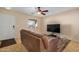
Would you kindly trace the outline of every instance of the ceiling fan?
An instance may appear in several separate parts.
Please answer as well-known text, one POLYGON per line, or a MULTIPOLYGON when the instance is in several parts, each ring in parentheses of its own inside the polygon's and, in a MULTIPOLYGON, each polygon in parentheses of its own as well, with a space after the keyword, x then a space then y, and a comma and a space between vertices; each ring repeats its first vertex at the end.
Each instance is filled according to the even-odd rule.
POLYGON ((37 7, 38 11, 39 14, 46 15, 45 13, 49 11, 47 10, 41 10, 41 8, 39 7, 37 7))

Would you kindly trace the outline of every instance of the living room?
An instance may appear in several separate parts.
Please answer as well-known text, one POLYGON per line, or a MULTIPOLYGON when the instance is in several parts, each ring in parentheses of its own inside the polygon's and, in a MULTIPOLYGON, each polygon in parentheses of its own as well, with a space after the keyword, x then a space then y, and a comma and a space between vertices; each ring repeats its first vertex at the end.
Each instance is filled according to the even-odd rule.
MULTIPOLYGON (((79 39, 78 33, 79 35, 79 27, 78 29, 79 22, 78 24, 79 20, 78 21, 79 17, 79 14, 78 16, 79 12, 79 8, 75 7, 46 7, 48 8, 44 7, 16 7, 10 8, 12 7, 4 8, 1 7, 0 10, 0 15, 5 15, 7 14, 9 18, 10 16, 11 17, 15 19, 15 23, 13 27, 15 30, 15 36, 14 34, 15 38, 16 43, 17 42, 16 46, 12 46, 16 48, 11 48, 10 46, 6 46, 6 47, 0 48, 1 51, 21 51, 22 50, 27 51, 25 47, 20 46, 21 41, 22 42, 21 38, 21 34, 20 32, 22 29, 32 31, 30 32, 34 32, 46 35, 50 34, 50 30, 48 33, 47 29, 47 25, 53 24, 57 24, 61 25, 59 27, 60 31, 58 32, 61 32, 57 34, 57 33, 54 35, 58 35, 60 38, 65 37, 65 38, 71 40, 69 41, 74 42, 78 43, 79 39), (48 12, 43 12, 46 14, 44 14, 39 10, 48 10, 48 12), (29 24, 33 22, 33 24, 29 25, 29 24), (18 47, 19 45, 19 49, 18 47), (6 49, 7 47, 7 50, 6 49)), ((69 49, 70 45, 68 48, 66 48, 67 46, 65 47, 66 49, 63 51, 79 51, 79 48, 77 46, 79 45, 73 47, 77 47, 77 49, 73 48, 74 49, 70 48, 69 49)), ((4 41, 3 37, 0 37, 2 41, 3 39, 4 41)), ((3 17, 3 18, 7 18, 8 17, 3 17)), ((67 43, 69 44, 71 42, 67 43)), ((10 35, 9 33, 8 35, 10 35)), ((2 36, 1 34, 0 36, 2 36)))

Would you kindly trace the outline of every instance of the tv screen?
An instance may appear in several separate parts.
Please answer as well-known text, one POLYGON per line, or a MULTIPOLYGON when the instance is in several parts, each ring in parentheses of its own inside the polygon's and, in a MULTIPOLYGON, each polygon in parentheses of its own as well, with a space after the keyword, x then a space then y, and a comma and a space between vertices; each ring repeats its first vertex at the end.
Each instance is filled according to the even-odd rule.
POLYGON ((50 32, 60 33, 60 24, 51 24, 47 25, 47 31, 50 32))

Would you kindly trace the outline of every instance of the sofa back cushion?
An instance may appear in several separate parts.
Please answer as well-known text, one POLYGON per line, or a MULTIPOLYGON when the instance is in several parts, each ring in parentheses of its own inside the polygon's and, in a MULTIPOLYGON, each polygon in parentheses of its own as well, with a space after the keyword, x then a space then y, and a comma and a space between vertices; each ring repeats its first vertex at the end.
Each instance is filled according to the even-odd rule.
POLYGON ((27 33, 31 34, 40 38, 43 36, 42 34, 31 31, 22 29, 21 31, 27 32, 27 33))

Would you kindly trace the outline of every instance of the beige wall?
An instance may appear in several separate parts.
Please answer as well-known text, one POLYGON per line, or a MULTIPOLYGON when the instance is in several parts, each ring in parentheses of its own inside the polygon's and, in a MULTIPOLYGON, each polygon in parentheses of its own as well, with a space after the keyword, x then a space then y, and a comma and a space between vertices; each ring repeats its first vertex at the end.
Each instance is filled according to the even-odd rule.
POLYGON ((61 33, 65 35, 70 38, 72 38, 72 40, 78 40, 79 42, 79 9, 75 9, 70 11, 60 13, 56 15, 44 18, 44 33, 47 33, 46 28, 47 28, 46 25, 52 23, 50 24, 57 23, 61 25, 61 33))
MULTIPOLYGON (((40 32, 42 32, 42 27, 41 29, 42 22, 41 24, 42 18, 41 17, 37 17, 29 16, 25 14, 11 10, 7 10, 2 8, 0 8, 0 13, 7 14, 15 16, 16 20, 16 38, 20 38, 20 30, 23 29, 27 29, 25 23, 26 20, 29 19, 37 19, 38 25, 38 26, 35 30, 35 31, 40 32)), ((6 20, 7 20, 7 19, 6 18, 6 20)))

